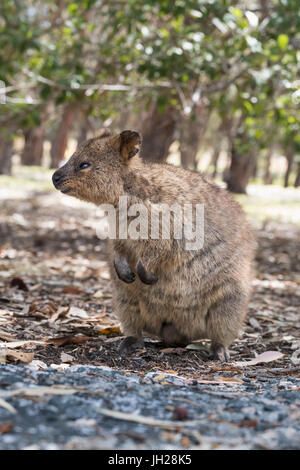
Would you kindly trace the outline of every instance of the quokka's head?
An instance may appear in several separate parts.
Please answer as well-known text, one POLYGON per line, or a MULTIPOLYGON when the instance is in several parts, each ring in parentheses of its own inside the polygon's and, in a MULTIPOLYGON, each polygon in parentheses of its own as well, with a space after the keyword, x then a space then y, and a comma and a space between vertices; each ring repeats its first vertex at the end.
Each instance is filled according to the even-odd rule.
POLYGON ((119 196, 124 193, 123 186, 123 178, 126 172, 128 172, 129 165, 134 156, 139 152, 141 144, 141 137, 139 133, 135 131, 125 130, 120 134, 113 136, 92 138, 81 144, 65 165, 60 168, 54 173, 52 178, 55 188, 68 195, 90 202, 97 204, 107 203, 114 204, 118 201, 119 196))

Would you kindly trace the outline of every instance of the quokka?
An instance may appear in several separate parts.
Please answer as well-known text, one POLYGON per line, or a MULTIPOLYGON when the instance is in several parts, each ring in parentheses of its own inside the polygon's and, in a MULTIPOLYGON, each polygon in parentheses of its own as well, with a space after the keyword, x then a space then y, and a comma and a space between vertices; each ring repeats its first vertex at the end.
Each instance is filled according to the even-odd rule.
MULTIPOLYGON (((226 190, 221 188, 199 173, 170 165, 144 163, 138 155, 141 145, 141 135, 135 131, 125 130, 121 134, 104 137, 96 137, 82 143, 66 164, 53 174, 54 186, 63 193, 98 205, 111 203, 120 219, 119 197, 127 196, 128 206, 141 203, 149 212, 158 205, 183 207, 187 204, 193 206, 202 205, 204 209, 204 221, 202 228, 204 235, 203 246, 196 249, 186 249, 186 240, 184 236, 180 239, 175 238, 173 232, 167 239, 141 239, 121 238, 117 232, 115 239, 110 240, 109 261, 113 286, 114 309, 118 316, 125 336, 120 346, 120 352, 126 352, 146 334, 158 336, 168 345, 183 345, 195 340, 206 338, 211 340, 211 352, 214 359, 229 360, 228 348, 237 337, 244 322, 251 289, 252 265, 255 249, 255 239, 240 207, 226 190)), ((169 214, 174 228, 174 214, 169 214)))

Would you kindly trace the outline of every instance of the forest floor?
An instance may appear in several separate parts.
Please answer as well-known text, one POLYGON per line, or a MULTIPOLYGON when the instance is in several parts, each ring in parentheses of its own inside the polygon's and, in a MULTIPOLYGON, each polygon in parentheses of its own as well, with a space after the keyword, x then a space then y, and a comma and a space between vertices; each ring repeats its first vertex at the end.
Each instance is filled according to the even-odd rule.
POLYGON ((122 337, 117 320, 111 308, 111 289, 106 257, 106 244, 96 236, 96 229, 102 220, 96 208, 48 189, 48 173, 26 184, 15 178, 0 178, 0 449, 46 448, 119 449, 209 449, 238 448, 295 449, 300 447, 300 338, 300 234, 299 219, 300 191, 250 186, 249 195, 239 198, 254 225, 258 240, 258 248, 253 293, 243 334, 231 347, 231 361, 225 364, 210 361, 208 355, 208 341, 202 341, 185 348, 167 348, 157 340, 147 337, 144 348, 122 358, 116 349, 122 337))

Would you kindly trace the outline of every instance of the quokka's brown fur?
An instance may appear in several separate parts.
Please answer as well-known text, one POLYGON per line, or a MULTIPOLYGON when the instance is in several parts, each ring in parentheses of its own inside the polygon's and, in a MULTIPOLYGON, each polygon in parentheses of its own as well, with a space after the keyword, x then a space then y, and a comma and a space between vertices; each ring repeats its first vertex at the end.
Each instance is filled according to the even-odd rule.
POLYGON ((144 164, 137 154, 141 144, 141 137, 136 131, 124 131, 120 135, 91 139, 82 144, 66 164, 53 175, 54 186, 64 193, 96 204, 109 203, 118 208, 119 197, 126 195, 128 199, 128 206, 141 202, 149 209, 157 204, 204 204, 204 246, 199 250, 185 250, 185 240, 166 239, 118 239, 110 241, 110 262, 115 311, 119 317, 123 331, 127 338, 123 342, 122 348, 126 350, 131 344, 141 339, 144 333, 161 337, 168 344, 180 344, 203 338, 211 339, 213 357, 225 360, 229 358, 227 349, 238 335, 245 317, 251 288, 251 267, 255 246, 253 235, 241 209, 228 192, 196 172, 166 164, 144 164), (114 267, 114 260, 119 261, 126 271, 126 265, 133 277, 126 283, 118 277, 114 267), (145 284, 137 274, 137 265, 155 278, 153 283, 145 284))

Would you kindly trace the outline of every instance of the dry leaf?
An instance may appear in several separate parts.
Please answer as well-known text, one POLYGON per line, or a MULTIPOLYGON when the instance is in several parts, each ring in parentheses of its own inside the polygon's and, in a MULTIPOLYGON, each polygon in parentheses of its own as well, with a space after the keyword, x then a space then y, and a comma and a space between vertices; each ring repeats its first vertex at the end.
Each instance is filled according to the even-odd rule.
POLYGON ((17 287, 19 289, 27 292, 28 290, 28 288, 24 281, 20 278, 16 278, 18 277, 14 278, 10 281, 10 286, 13 287, 17 287))
POLYGON ((164 374, 160 374, 158 375, 154 377, 153 376, 153 381, 160 381, 166 378, 166 375, 164 374))
POLYGON ((51 364, 50 367, 56 370, 62 371, 68 369, 70 366, 70 364, 65 363, 63 364, 51 364))
POLYGON ((73 362, 74 360, 74 358, 70 355, 64 352, 62 352, 60 357, 62 362, 62 363, 66 363, 73 362))
POLYGON ((89 316, 86 312, 86 311, 82 309, 77 307, 71 306, 69 312, 68 311, 68 316, 74 317, 85 318, 89 318, 89 316))
POLYGON ((172 421, 164 421, 155 419, 150 417, 142 416, 135 415, 131 413, 126 413, 118 411, 101 408, 96 408, 97 411, 102 414, 117 419, 134 422, 155 427, 167 429, 172 430, 177 430, 182 428, 186 426, 194 426, 202 422, 202 420, 197 420, 180 422, 172 421))
POLYGON ((277 351, 268 351, 258 355, 258 356, 253 359, 249 361, 243 362, 237 362, 232 364, 235 366, 242 367, 246 366, 255 365, 261 363, 266 363, 274 361, 282 358, 283 354, 277 351))
POLYGON ((295 365, 299 365, 300 363, 300 349, 296 349, 298 350, 294 351, 291 357, 291 362, 295 365))
POLYGON ((93 297, 98 298, 102 298, 104 295, 102 291, 100 290, 96 291, 93 295, 93 297))
POLYGON ((97 329, 97 332, 104 335, 109 335, 113 333, 117 333, 121 334, 121 331, 119 326, 111 326, 109 327, 101 328, 97 329))
POLYGON ((69 312, 70 308, 71 307, 60 307, 51 317, 49 320, 50 323, 52 323, 56 321, 59 317, 64 316, 69 312))
POLYGON ((177 352, 177 349, 179 348, 172 347, 170 348, 166 348, 161 350, 161 352, 167 354, 175 352, 177 352))
POLYGON ((16 351, 12 349, 6 349, 5 352, 5 356, 8 358, 12 358, 19 361, 26 363, 30 363, 34 358, 34 353, 27 353, 20 351, 16 351))
POLYGON ((11 422, 7 422, 0 425, 0 434, 3 434, 11 432, 13 429, 13 423, 11 422))
POLYGON ((11 342, 15 340, 16 338, 13 337, 13 336, 2 330, 0 330, 0 338, 5 341, 11 342))
POLYGON ((0 317, 3 316, 12 316, 13 314, 14 313, 8 310, 2 309, 0 309, 0 317))
POLYGON ((47 395, 71 395, 77 393, 85 391, 73 388, 67 388, 62 386, 56 385, 52 386, 45 386, 25 387, 7 391, 3 392, 0 392, 0 397, 11 397, 15 396, 30 397, 37 397, 47 395))
POLYGON ((27 346, 34 347, 34 346, 39 344, 41 345, 45 345, 45 342, 43 341, 27 340, 21 341, 23 340, 19 341, 9 342, 8 344, 5 342, 1 342, 0 344, 0 348, 4 348, 7 346, 9 346, 10 350, 12 348, 18 348, 23 346, 27 346))
POLYGON ((64 287, 61 292, 62 293, 75 295, 86 294, 83 290, 75 287, 71 285, 64 287))
POLYGON ((186 346, 186 349, 195 350, 204 351, 208 351, 208 346, 202 343, 191 343, 186 346))
POLYGON ((77 337, 69 335, 69 336, 60 337, 54 338, 47 338, 44 344, 51 344, 57 346, 62 346, 70 344, 80 344, 87 341, 96 339, 92 337, 84 337, 86 336, 81 337, 77 337))
POLYGON ((103 279, 108 280, 110 279, 110 273, 108 271, 104 271, 100 273, 100 277, 103 279))
POLYGON ((240 383, 240 384, 244 383, 243 380, 236 377, 217 377, 218 380, 225 383, 232 382, 236 383, 240 383))
POLYGON ((29 368, 32 370, 46 370, 48 366, 47 365, 47 364, 42 361, 38 360, 34 360, 30 363, 29 368))
POLYGON ((4 408, 10 412, 14 414, 18 413, 17 412, 17 410, 11 405, 1 398, 0 399, 0 407, 4 408))

